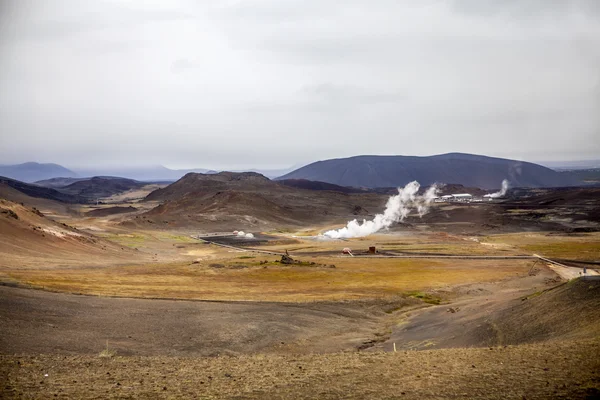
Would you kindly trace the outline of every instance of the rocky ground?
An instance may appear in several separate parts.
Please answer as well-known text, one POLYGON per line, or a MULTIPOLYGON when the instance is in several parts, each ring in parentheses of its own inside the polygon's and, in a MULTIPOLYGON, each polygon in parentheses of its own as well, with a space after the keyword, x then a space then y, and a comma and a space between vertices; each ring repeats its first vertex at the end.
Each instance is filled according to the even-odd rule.
POLYGON ((367 398, 406 399, 591 399, 600 397, 600 340, 556 342, 518 346, 381 353, 360 353, 356 352, 316 355, 256 355, 237 357, 193 358, 161 357, 118 357, 44 355, 40 356, 0 356, 0 397, 29 399, 36 398, 152 398, 255 399, 363 399, 367 398))

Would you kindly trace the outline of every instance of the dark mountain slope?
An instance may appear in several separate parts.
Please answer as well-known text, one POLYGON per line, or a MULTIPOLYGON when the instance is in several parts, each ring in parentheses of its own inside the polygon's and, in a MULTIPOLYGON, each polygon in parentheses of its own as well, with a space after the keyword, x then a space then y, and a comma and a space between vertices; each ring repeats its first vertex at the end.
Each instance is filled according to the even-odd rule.
POLYGON ((57 190, 26 183, 16 180, 4 177, 0 177, 0 186, 3 186, 11 188, 31 197, 40 198, 58 201, 64 203, 87 203, 88 199, 80 196, 61 192, 57 190))
POLYGON ((57 177, 75 177, 76 173, 66 168, 59 165, 50 163, 48 164, 43 164, 31 162, 14 165, 0 165, 0 176, 6 177, 24 182, 32 182, 57 177))
POLYGON ((88 198, 96 198, 107 197, 119 193, 144 186, 146 183, 124 178, 114 177, 95 177, 77 181, 61 188, 59 191, 88 198))
POLYGON ((419 181, 424 187, 437 182, 461 184, 465 186, 492 189, 498 188, 503 179, 508 179, 512 187, 547 187, 570 186, 578 184, 578 180, 536 164, 520 161, 458 153, 440 155, 424 157, 408 156, 360 156, 315 162, 283 176, 277 179, 305 179, 326 182, 342 186, 365 187, 369 188, 402 186, 413 180, 419 181))
POLYGON ((36 185, 51 188, 61 188, 69 185, 75 182, 88 179, 90 178, 82 178, 60 177, 53 178, 41 180, 34 182, 36 185))
POLYGON ((363 193, 366 191, 361 189, 341 186, 329 183, 316 181, 312 181, 305 179, 284 179, 277 182, 286 186, 310 190, 316 190, 318 191, 322 190, 335 191, 345 193, 363 193))

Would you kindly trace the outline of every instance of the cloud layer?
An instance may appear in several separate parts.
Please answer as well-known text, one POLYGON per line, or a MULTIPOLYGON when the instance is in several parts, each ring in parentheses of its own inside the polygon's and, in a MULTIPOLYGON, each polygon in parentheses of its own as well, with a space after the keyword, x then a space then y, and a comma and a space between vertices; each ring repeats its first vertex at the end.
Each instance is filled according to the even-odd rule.
POLYGON ((535 160, 593 158, 600 154, 600 23, 599 1, 547 1, 535 0, 377 1, 352 0, 345 3, 289 0, 135 2, 121 1, 32 1, 0 2, 0 163, 30 160, 61 162, 68 165, 105 164, 166 164, 173 167, 239 168, 250 167, 283 167, 294 163, 359 154, 389 154, 424 155, 458 151, 535 160))

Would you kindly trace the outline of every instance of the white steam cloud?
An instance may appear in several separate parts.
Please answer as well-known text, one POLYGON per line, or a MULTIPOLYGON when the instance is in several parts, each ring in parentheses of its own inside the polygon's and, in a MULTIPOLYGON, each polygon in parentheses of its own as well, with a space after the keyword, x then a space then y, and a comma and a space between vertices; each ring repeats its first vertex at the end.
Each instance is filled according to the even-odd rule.
POLYGON ((246 233, 242 231, 238 231, 237 234, 238 237, 253 238, 254 238, 254 235, 251 233, 246 233))
POLYGON ((363 220, 362 225, 355 219, 349 222, 346 227, 336 230, 331 230, 324 233, 323 236, 334 239, 360 237, 368 236, 381 230, 388 228, 394 223, 402 221, 406 218, 412 209, 416 209, 420 217, 428 212, 429 206, 436 196, 438 188, 434 184, 421 196, 416 195, 421 185, 416 181, 408 183, 404 188, 398 188, 398 194, 389 198, 385 210, 383 214, 377 214, 371 221, 363 220))
POLYGON ((500 198, 505 196, 507 192, 509 187, 509 183, 508 180, 504 179, 502 182, 501 190, 495 193, 494 193, 487 195, 486 196, 486 197, 493 198, 500 198))

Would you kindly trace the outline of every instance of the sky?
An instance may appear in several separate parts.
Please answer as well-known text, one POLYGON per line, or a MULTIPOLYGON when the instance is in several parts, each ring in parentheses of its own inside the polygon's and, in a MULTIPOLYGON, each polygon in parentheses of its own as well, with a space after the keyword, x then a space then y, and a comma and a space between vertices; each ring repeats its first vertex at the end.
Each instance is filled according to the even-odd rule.
POLYGON ((198 1, 0 0, 0 165, 30 161, 59 163, 68 167, 162 165, 174 168, 283 168, 319 160, 365 154, 431 155, 452 152, 465 152, 532 161, 600 159, 600 0, 346 0, 204 0, 198 1))

